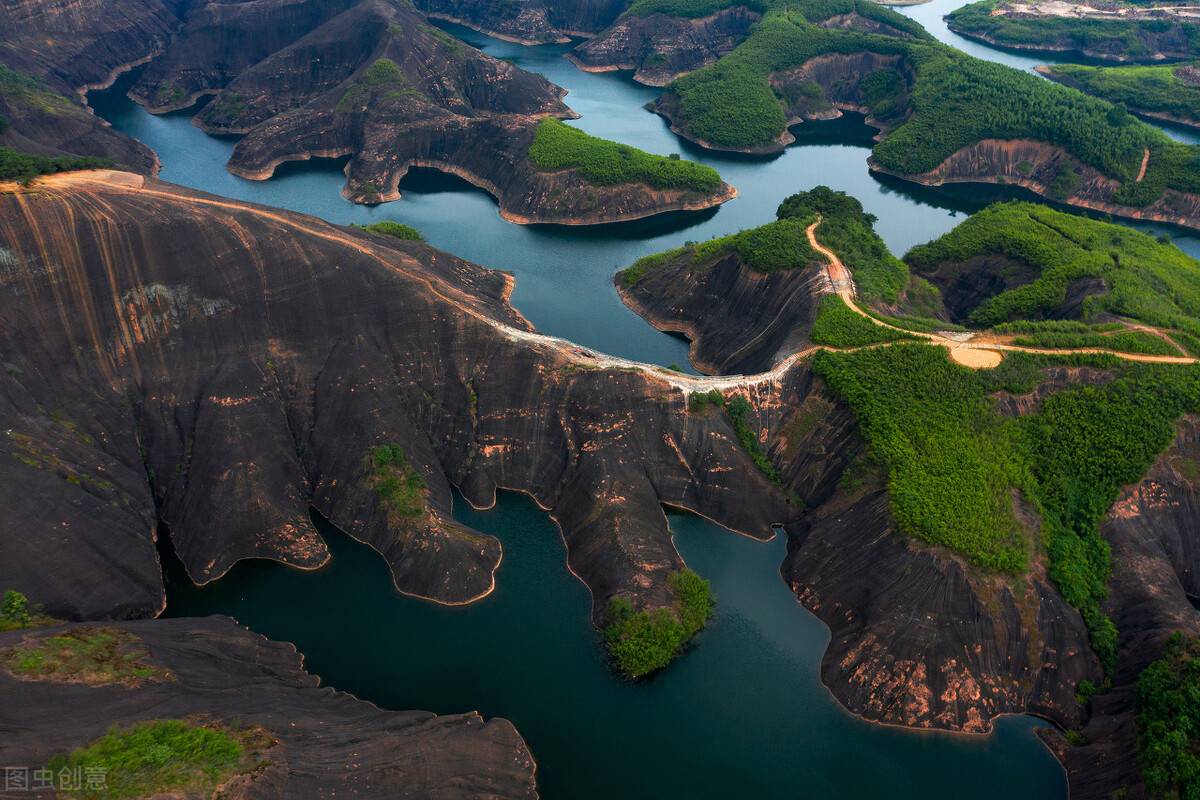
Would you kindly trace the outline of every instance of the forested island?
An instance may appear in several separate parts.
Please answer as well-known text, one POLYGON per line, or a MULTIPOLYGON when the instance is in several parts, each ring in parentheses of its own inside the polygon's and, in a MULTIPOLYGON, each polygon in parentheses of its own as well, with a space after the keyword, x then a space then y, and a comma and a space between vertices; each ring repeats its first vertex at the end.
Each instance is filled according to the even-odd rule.
POLYGON ((1051 79, 1122 106, 1139 116, 1194 128, 1200 128, 1200 71, 1194 63, 1174 65, 1103 67, 1069 64, 1060 64, 1038 67, 1039 73, 1051 79))

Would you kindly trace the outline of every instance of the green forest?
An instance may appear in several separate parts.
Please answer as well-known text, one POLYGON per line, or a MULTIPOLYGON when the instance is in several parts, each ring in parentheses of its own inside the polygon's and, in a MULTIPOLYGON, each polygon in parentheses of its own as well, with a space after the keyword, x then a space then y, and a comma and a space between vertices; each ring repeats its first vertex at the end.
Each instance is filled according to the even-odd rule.
POLYGON ((1200 52, 1200 25, 1159 18, 1150 20, 1086 19, 1037 15, 992 14, 995 8, 1004 4, 1004 0, 984 0, 955 9, 946 17, 951 30, 1003 45, 1054 50, 1066 49, 1090 53, 1118 55, 1126 59, 1155 59, 1157 50, 1153 37, 1166 35, 1187 41, 1191 50, 1200 52))
POLYGON ((630 146, 592 136, 555 118, 545 118, 539 122, 536 134, 528 152, 531 163, 540 170, 551 171, 573 169, 590 183, 603 186, 630 183, 643 183, 659 189, 679 189, 707 193, 716 192, 722 185, 720 175, 710 167, 676 158, 654 155, 630 146))
POLYGON ((1166 65, 1101 67, 1072 64, 1056 64, 1038 69, 1052 79, 1113 103, 1121 104, 1136 112, 1168 115, 1174 120, 1200 126, 1200 83, 1181 77, 1196 74, 1196 65, 1166 65))
MULTIPOLYGON (((1052 314, 1064 304, 1069 284, 1083 278, 1102 278, 1107 290, 1084 299, 1080 318, 1085 322, 1105 314, 1125 317, 1151 325, 1183 332, 1178 341, 1186 346, 1200 339, 1200 263, 1169 243, 1132 229, 1062 212, 1040 205, 1022 202, 996 204, 977 213, 938 240, 913 248, 904 258, 916 274, 928 275, 944 262, 962 263, 983 255, 1002 256, 1036 268, 1040 275, 1034 280, 989 297, 971 311, 968 322, 975 327, 989 327, 1019 320, 1038 320, 1052 314)), ((1029 333, 1090 333, 1085 329, 1066 330, 1025 330, 1029 333)))
MULTIPOLYGON (((843 10, 844 2, 811 2, 774 8, 763 17, 742 44, 717 62, 676 80, 667 89, 677 106, 677 120, 692 137, 721 148, 755 149, 775 143, 787 128, 787 113, 769 78, 821 54, 869 52, 901 56, 916 77, 908 97, 909 116, 874 148, 873 161, 882 169, 908 176, 933 170, 954 152, 984 139, 1033 139, 1060 146, 1082 162, 1123 183, 1116 200, 1139 207, 1155 201, 1166 188, 1200 192, 1200 149, 1173 141, 1160 131, 1125 114, 1115 113, 1113 104, 1009 67, 977 59, 923 36, 886 36, 839 29, 827 29, 813 23, 843 10), (1145 150, 1151 150, 1150 169, 1142 183, 1134 183, 1145 150)), ((914 25, 906 18, 863 1, 853 7, 887 19, 890 26, 914 25)), ((894 94, 884 93, 878 100, 894 103, 894 94)), ((880 111, 895 114, 894 107, 880 111)))

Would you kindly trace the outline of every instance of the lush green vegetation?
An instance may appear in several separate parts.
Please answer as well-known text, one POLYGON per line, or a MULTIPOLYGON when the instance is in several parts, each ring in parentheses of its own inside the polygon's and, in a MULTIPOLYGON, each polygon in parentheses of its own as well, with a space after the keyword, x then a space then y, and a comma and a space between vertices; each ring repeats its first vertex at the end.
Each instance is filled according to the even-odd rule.
POLYGON ((423 241, 423 237, 419 231, 408 225, 392 221, 382 221, 376 223, 355 226, 366 231, 403 240, 423 241))
POLYGON ((868 319, 850 309, 838 294, 830 294, 822 298, 817 315, 810 332, 810 340, 815 344, 837 347, 856 347, 916 338, 911 335, 875 324, 868 319))
POLYGON ((10 589, 5 592, 0 603, 0 631, 12 630, 27 627, 32 623, 33 613, 27 598, 24 594, 10 589))
POLYGON ((709 16, 728 8, 742 6, 759 13, 765 12, 769 5, 768 0, 634 0, 625 13, 636 16, 648 16, 652 14, 662 14, 675 17, 690 18, 700 18, 709 16))
POLYGON ((27 640, 14 647, 0 650, 0 662, 13 673, 30 679, 94 684, 133 683, 146 679, 166 677, 167 673, 149 662, 147 654, 136 636, 118 629, 82 626, 58 635, 27 640))
MULTIPOLYGON (((785 131, 787 115, 768 78, 824 53, 872 52, 902 56, 916 77, 906 101, 912 116, 887 134, 874 150, 875 163, 886 170, 908 175, 931 171, 953 153, 983 139, 1033 139, 1060 146, 1086 164, 1123 183, 1117 202, 1140 206, 1153 202, 1168 187, 1184 191, 1200 191, 1198 148, 1174 142, 1159 130, 1113 111, 1113 105, 1009 67, 979 60, 937 42, 822 28, 807 19, 802 6, 772 9, 755 27, 747 40, 721 60, 675 81, 669 89, 678 102, 678 120, 694 137, 720 147, 750 149, 771 144, 785 131), (1150 169, 1142 183, 1135 183, 1145 148, 1151 151, 1150 169)), ((876 102, 896 103, 896 93, 881 85, 876 102)), ((1065 195, 1072 178, 1066 174, 1058 187, 1065 195)), ((817 20, 826 9, 814 10, 808 10, 817 20)), ((896 109, 880 109, 882 115, 894 114, 896 109)))
POLYGON ((394 524, 423 516, 426 512, 426 481, 409 463, 402 447, 396 444, 386 444, 371 448, 364 460, 369 484, 375 491, 390 520, 394 524))
POLYGON ((990 297, 969 313, 970 324, 983 327, 1020 320, 1035 320, 1054 313, 1064 304, 1069 284, 1081 278, 1102 278, 1108 290, 1086 298, 1080 314, 1085 322, 1105 313, 1127 317, 1155 327, 1180 330, 1200 337, 1200 263, 1170 244, 1129 228, 1060 212, 1044 206, 1015 202, 994 205, 976 214, 939 239, 911 250, 904 258, 917 273, 931 273, 945 262, 962 263, 979 255, 1001 255, 1038 269, 1037 279, 990 297))
POLYGON ((84 774, 94 770, 105 776, 106 787, 103 791, 67 793, 71 796, 99 800, 123 800, 167 793, 209 797, 220 784, 236 774, 254 768, 258 751, 271 745, 273 741, 260 730, 234 731, 215 725, 204 725, 183 720, 157 720, 138 723, 125 728, 115 727, 97 741, 68 755, 52 759, 47 766, 54 772, 79 770, 84 774))
POLYGON ((1086 19, 1045 15, 992 14, 997 7, 1006 4, 1001 0, 985 0, 958 8, 947 16, 949 25, 957 32, 986 39, 1002 45, 1056 50, 1063 49, 1135 59, 1153 60, 1155 56, 1154 36, 1185 37, 1191 51, 1200 50, 1200 27, 1194 23, 1183 23, 1165 18, 1150 19, 1086 19))
POLYGON ((752 427, 749 417, 753 410, 747 399, 741 395, 735 395, 725 402, 725 410, 742 447, 750 456, 755 465, 768 479, 777 484, 781 484, 781 478, 776 468, 763 450, 759 441, 756 428, 752 427))
POLYGON ((913 344, 846 352, 820 352, 813 367, 849 403, 877 461, 886 469, 893 512, 901 530, 929 542, 954 549, 982 568, 1011 572, 1024 571, 1034 547, 1043 547, 1049 556, 1049 574, 1065 598, 1081 611, 1091 633, 1093 646, 1110 670, 1115 656, 1116 630, 1100 609, 1110 568, 1110 551, 1097 526, 1125 484, 1137 482, 1174 436, 1174 421, 1183 413, 1200 409, 1200 371, 1195 368, 1120 364, 1120 376, 1105 386, 1085 386, 1052 394, 1037 412, 1012 420, 998 415, 989 396, 997 390, 1028 391, 1036 381, 1039 358, 1012 353, 996 370, 971 371, 951 363, 943 349, 913 344), (1041 541, 1033 542, 1013 511, 1017 496, 1033 506, 1043 518, 1041 541))
POLYGON ((95 169, 113 165, 110 159, 91 157, 60 156, 54 157, 27 154, 5 147, 0 147, 0 181, 9 181, 28 182, 41 175, 78 170, 95 169))
POLYGON ((1057 64, 1044 68, 1045 74, 1057 81, 1108 101, 1139 112, 1164 114, 1176 119, 1200 125, 1200 83, 1180 78, 1183 70, 1196 71, 1197 65, 1178 66, 1172 65, 1101 67, 1066 64, 1057 64))
POLYGON ((659 189, 679 189, 707 193, 716 192, 722 184, 719 174, 712 168, 692 162, 651 154, 626 145, 592 136, 555 118, 545 118, 539 123, 535 137, 528 152, 530 160, 537 169, 552 171, 572 169, 590 183, 603 186, 630 183, 643 183, 659 189))
POLYGON ((1167 800, 1195 800, 1200 797, 1200 638, 1187 638, 1177 631, 1168 641, 1163 656, 1143 670, 1137 681, 1138 754, 1143 778, 1152 797, 1167 800))
POLYGON ((856 198, 822 185, 811 190, 788 196, 779 207, 776 215, 781 219, 797 218, 811 223, 819 214, 821 223, 816 233, 821 244, 835 252, 852 273, 858 293, 866 301, 896 303, 909 278, 907 266, 894 256, 874 230, 875 217, 865 212, 861 204, 856 198))
POLYGON ((1051 349, 1080 349, 1095 348, 1127 353, 1138 353, 1154 355, 1179 356, 1181 352, 1169 342, 1155 335, 1140 331, 1123 331, 1110 334, 1098 333, 1079 333, 1046 331, 1015 337, 1012 343, 1021 346, 1051 349))
POLYGON ((608 649, 620 671, 632 678, 641 678, 666 666, 707 623, 715 603, 708 582, 690 570, 684 569, 670 574, 668 581, 674 600, 670 608, 635 611, 629 599, 622 596, 613 597, 607 610, 608 619, 604 634, 608 649))
POLYGON ((837 252, 854 276, 859 291, 865 299, 895 302, 908 279, 908 268, 894 257, 872 228, 876 218, 865 212, 857 199, 823 186, 787 197, 777 209, 777 221, 726 236, 644 257, 619 274, 623 286, 632 287, 652 270, 688 257, 694 267, 705 265, 735 251, 744 264, 760 273, 802 267, 823 261, 824 257, 810 247, 805 229, 820 216, 822 221, 819 231, 821 243, 837 252))

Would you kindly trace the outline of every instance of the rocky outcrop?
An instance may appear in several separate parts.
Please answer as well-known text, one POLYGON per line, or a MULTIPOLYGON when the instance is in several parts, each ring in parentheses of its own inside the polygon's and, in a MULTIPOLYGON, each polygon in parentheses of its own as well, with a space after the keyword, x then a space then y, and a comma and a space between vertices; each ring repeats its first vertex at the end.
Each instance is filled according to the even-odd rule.
POLYGON ((695 367, 712 374, 752 373, 770 370, 787 357, 809 345, 808 336, 822 293, 830 291, 827 279, 817 265, 764 273, 749 268, 735 251, 698 265, 688 252, 650 270, 632 285, 626 287, 619 273, 615 281, 622 301, 661 330, 683 333, 691 342, 689 357, 695 367))
MULTIPOLYGON (((537 798, 534 759, 513 725, 504 719, 484 720, 477 712, 439 716, 423 711, 388 711, 319 684, 319 678, 304 671, 301 657, 291 645, 270 641, 223 617, 117 623, 111 626, 138 637, 153 665, 167 669, 172 680, 96 686, 79 683, 21 680, 0 667, 0 688, 7 700, 0 709, 0 725, 7 733, 2 751, 7 763, 40 768, 51 759, 100 738, 113 726, 126 726, 149 720, 186 718, 244 728, 259 727, 271 741, 255 771, 237 777, 223 788, 221 797, 264 798, 328 797, 350 795, 403 798, 537 798)), ((0 633, 0 648, 17 644, 22 638, 54 635, 80 626, 0 633)))
POLYGON ((683 188, 657 189, 641 183, 595 185, 573 170, 543 171, 532 165, 528 153, 537 131, 537 120, 514 115, 469 119, 444 114, 413 124, 402 120, 403 113, 370 107, 359 113, 361 129, 343 128, 337 108, 320 111, 308 108, 274 119, 254 130, 236 145, 229 167, 233 173, 252 179, 268 179, 280 162, 309 158, 310 150, 293 151, 298 142, 307 142, 314 155, 331 156, 349 153, 359 141, 356 152, 346 168, 347 182, 342 194, 359 202, 373 203, 400 199, 399 183, 412 167, 429 167, 461 177, 492 195, 498 201, 501 217, 518 224, 543 223, 578 225, 626 221, 671 211, 696 211, 714 207, 736 196, 735 190, 724 183, 712 194, 683 188))
POLYGON ((179 25, 187 0, 74 0, 68 3, 49 0, 12 0, 0 6, 0 63, 20 72, 42 79, 54 89, 67 94, 110 85, 117 75, 132 65, 143 62, 164 49, 179 25))
POLYGON ((624 14, 611 26, 574 49, 570 57, 581 69, 594 72, 618 70, 633 70, 635 81, 652 86, 664 86, 677 77, 714 62, 740 44, 760 15, 744 6, 734 6, 702 18, 690 19, 658 13, 648 15, 624 14))
POLYGON ((489 592, 502 554, 498 541, 465 528, 451 517, 451 484, 475 505, 489 506, 498 487, 528 492, 556 518, 569 548, 569 565, 593 591, 597 616, 617 592, 646 607, 671 602, 666 576, 680 566, 660 505, 682 506, 756 537, 793 515, 779 490, 756 472, 726 417, 687 414, 686 395, 713 382, 607 358, 534 332, 506 302, 512 280, 421 245, 336 227, 309 217, 216 198, 125 173, 75 173, 0 192, 0 479, 0 528, 22 534, 0 538, 0 586, 16 588, 61 618, 150 616, 162 607, 163 591, 152 533, 159 521, 169 525, 176 550, 194 581, 214 581, 241 558, 269 558, 306 569, 324 564, 328 551, 308 517, 309 506, 386 557, 400 591, 446 603, 466 603, 489 592), (417 515, 401 515, 374 489, 367 453, 381 444, 397 444, 425 485, 417 515))
POLYGON ((1127 218, 1163 222, 1191 228, 1200 228, 1200 196, 1167 189, 1153 203, 1141 208, 1120 205, 1114 199, 1122 184, 1078 160, 1059 147, 1040 141, 986 139, 956 152, 935 169, 919 175, 898 175, 883 169, 872 160, 871 169, 928 186, 936 186, 951 183, 989 183, 1015 185, 1075 207, 1085 208, 1127 218), (1066 169, 1076 174, 1075 187, 1064 196, 1056 196, 1051 187, 1056 179, 1066 169))
POLYGON ((110 160, 113 164, 145 174, 154 174, 159 164, 153 152, 140 143, 114 131, 103 121, 77 102, 54 90, 39 79, 4 69, 0 65, 0 116, 7 124, 0 124, 0 147, 8 147, 22 153, 46 156, 93 157, 110 160))
POLYGON ((430 16, 455 22, 505 40, 530 45, 554 42, 565 43, 573 36, 585 36, 593 34, 608 26, 629 4, 628 0, 572 0, 568 2, 548 2, 544 0, 504 0, 500 2, 481 3, 476 0, 418 0, 416 5, 430 16))
POLYGON ((1190 600, 1200 594, 1200 527, 1195 523, 1200 513, 1200 417, 1188 416, 1179 423, 1174 444, 1160 456, 1141 483, 1128 487, 1100 527, 1112 548, 1113 568, 1105 609, 1120 631, 1114 689, 1091 698, 1090 718, 1081 731, 1088 744, 1071 747, 1061 740, 1056 744, 1066 765, 1074 799, 1105 800, 1124 790, 1122 796, 1138 798, 1147 796, 1137 766, 1134 684, 1140 671, 1162 655, 1165 640, 1176 630, 1192 635, 1200 635, 1200 613, 1190 600))

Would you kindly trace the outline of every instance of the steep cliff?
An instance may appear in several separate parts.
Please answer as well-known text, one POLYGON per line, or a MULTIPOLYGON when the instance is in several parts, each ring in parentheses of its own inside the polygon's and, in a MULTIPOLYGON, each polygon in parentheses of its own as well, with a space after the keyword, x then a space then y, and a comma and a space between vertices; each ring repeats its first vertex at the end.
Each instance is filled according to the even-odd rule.
POLYGON ((751 26, 761 15, 743 6, 734 6, 705 17, 693 19, 658 13, 646 15, 628 13, 621 16, 614 24, 574 49, 570 57, 582 69, 595 72, 618 70, 634 70, 634 80, 647 85, 664 87, 673 79, 715 61, 733 49, 747 34, 751 26))
POLYGON ((498 486, 528 492, 556 517, 568 545, 570 566, 593 591, 597 616, 616 592, 650 607, 671 602, 666 576, 680 565, 660 505, 687 507, 757 537, 793 515, 779 490, 755 471, 727 419, 686 414, 686 393, 707 388, 705 380, 613 360, 534 333, 505 302, 512 280, 417 244, 340 228, 303 216, 215 198, 124 173, 75 173, 0 193, 0 399, 6 424, 0 441, 4 528, 24 533, 0 540, 0 586, 17 588, 58 616, 75 618, 147 616, 160 610, 164 596, 152 537, 158 519, 170 525, 174 545, 194 581, 213 581, 242 558, 270 558, 303 568, 319 567, 328 557, 325 545, 307 518, 310 506, 385 556, 401 591, 447 603, 466 603, 489 592, 502 553, 498 541, 461 527, 450 515, 451 483, 476 505, 489 505, 498 486), (402 451, 385 463, 373 455, 384 444, 402 451))
POLYGON ((766 273, 753 270, 735 250, 697 261, 693 253, 684 251, 646 272, 642 278, 626 283, 619 273, 615 281, 623 302, 659 329, 685 334, 691 342, 689 358, 696 367, 712 374, 745 374, 769 370, 786 357, 805 348, 821 296, 831 290, 826 276, 816 265, 766 273))
POLYGON ((1129 487, 1105 519, 1101 529, 1113 549, 1114 567, 1106 608, 1122 632, 1112 689, 1091 698, 1089 721, 1081 730, 1084 743, 1074 747, 1059 739, 1055 743, 1068 770, 1073 797, 1089 800, 1113 797, 1116 792, 1132 798, 1148 796, 1138 774, 1134 684, 1139 673, 1162 654, 1165 641, 1175 631, 1200 635, 1200 613, 1194 603, 1200 592, 1200 539, 1196 522, 1200 509, 1200 419, 1191 415, 1178 423, 1176 439, 1141 482, 1129 487))
MULTIPOLYGON (((136 638, 148 664, 168 677, 127 684, 90 685, 82 681, 31 679, 0 667, 0 687, 8 701, 0 711, 0 723, 7 732, 3 754, 11 764, 42 768, 52 757, 65 754, 104 736, 112 727, 159 719, 196 719, 241 729, 258 728, 264 741, 256 769, 233 779, 223 789, 221 797, 258 798, 326 797, 353 794, 407 798, 536 798, 535 762, 513 724, 501 719, 485 721, 477 713, 437 716, 425 711, 388 711, 318 684, 320 679, 304 671, 301 658, 292 645, 269 641, 224 617, 112 623, 105 627, 136 638)), ((77 625, 43 630, 0 633, 0 649, 51 636, 92 631, 88 626, 77 625)), ((125 769, 144 768, 136 761, 125 769)), ((126 779, 113 773, 106 780, 126 779)))
POLYGON ((628 0, 575 0, 552 2, 548 0, 504 0, 482 3, 477 0, 418 0, 417 6, 431 16, 456 22, 502 39, 530 45, 552 42, 565 43, 572 36, 585 36, 593 34, 609 25, 628 5, 628 0))

